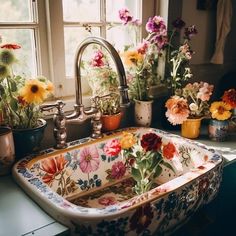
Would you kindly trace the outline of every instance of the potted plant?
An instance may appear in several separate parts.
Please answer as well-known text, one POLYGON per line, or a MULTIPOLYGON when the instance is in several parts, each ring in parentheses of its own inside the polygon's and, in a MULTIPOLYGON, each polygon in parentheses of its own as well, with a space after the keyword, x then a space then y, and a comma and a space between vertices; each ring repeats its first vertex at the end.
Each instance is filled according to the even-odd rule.
POLYGON ((181 133, 183 137, 190 138, 196 138, 199 136, 200 132, 201 119, 209 115, 209 100, 213 90, 214 86, 209 84, 205 82, 197 82, 193 83, 189 83, 182 89, 175 90, 177 94, 168 99, 165 105, 167 109, 166 114, 167 119, 172 125, 176 125, 181 124, 181 133))
POLYGON ((120 104, 120 95, 116 93, 111 93, 105 96, 97 97, 96 102, 96 107, 100 110, 102 114, 101 118, 102 122, 102 129, 105 131, 110 131, 119 128, 122 116, 120 104))
POLYGON ((211 118, 209 124, 208 131, 210 139, 214 140, 215 141, 225 141, 227 137, 228 133, 230 120, 232 116, 233 111, 236 107, 236 90, 232 88, 224 92, 224 93, 222 97, 222 101, 216 101, 212 102, 210 108, 211 118))
POLYGON ((0 103, 1 125, 7 126, 12 129, 13 133, 16 157, 18 158, 30 153, 38 148, 43 137, 43 133, 46 126, 46 121, 42 119, 42 115, 40 111, 40 104, 53 92, 53 84, 43 76, 39 76, 35 78, 27 78, 24 76, 14 74, 14 67, 17 62, 17 58, 15 57, 14 50, 22 48, 18 45, 12 44, 5 44, 0 46, 0 103))

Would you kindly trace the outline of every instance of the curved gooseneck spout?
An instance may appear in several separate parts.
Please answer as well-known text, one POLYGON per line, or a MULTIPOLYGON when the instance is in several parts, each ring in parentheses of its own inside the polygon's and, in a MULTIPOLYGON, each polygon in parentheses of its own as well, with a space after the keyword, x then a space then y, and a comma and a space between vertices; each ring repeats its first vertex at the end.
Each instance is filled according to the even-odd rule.
POLYGON ((117 71, 119 79, 119 88, 121 100, 121 106, 124 107, 128 106, 130 103, 128 96, 128 89, 125 72, 123 64, 119 55, 113 46, 108 42, 104 39, 99 37, 88 37, 79 45, 76 52, 75 61, 74 68, 75 66, 75 75, 76 97, 76 103, 74 107, 75 111, 70 115, 66 116, 67 121, 70 123, 80 123, 88 118, 92 118, 93 130, 92 137, 100 137, 101 135, 99 130, 101 125, 100 124, 100 118, 101 114, 96 107, 93 107, 89 110, 85 110, 82 101, 81 75, 81 68, 82 56, 85 49, 88 45, 92 44, 96 44, 101 46, 105 48, 111 56, 115 64, 117 71))
POLYGON ((77 49, 75 61, 75 66, 76 86, 76 102, 78 106, 82 105, 82 101, 81 82, 81 70, 80 72, 82 57, 83 53, 86 47, 91 44, 96 44, 100 45, 106 49, 111 56, 115 64, 119 78, 119 82, 120 84, 119 88, 121 97, 121 106, 125 106, 129 105, 128 90, 128 86, 127 85, 125 72, 122 61, 121 60, 119 55, 115 49, 109 42, 102 38, 98 37, 89 37, 82 41, 82 42, 77 49))

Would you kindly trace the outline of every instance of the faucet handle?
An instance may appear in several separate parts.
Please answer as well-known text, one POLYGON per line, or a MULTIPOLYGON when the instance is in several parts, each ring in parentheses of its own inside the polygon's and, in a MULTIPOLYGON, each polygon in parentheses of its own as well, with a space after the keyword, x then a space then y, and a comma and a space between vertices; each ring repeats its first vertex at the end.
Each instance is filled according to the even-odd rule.
POLYGON ((64 113, 63 108, 65 105, 65 103, 61 100, 59 100, 52 104, 47 104, 40 106, 40 109, 43 111, 49 111, 55 108, 57 109, 57 111, 54 115, 53 117, 54 125, 55 126, 53 132, 54 132, 54 136, 56 140, 56 143, 55 148, 58 149, 66 148, 67 146, 66 140, 67 136, 66 129, 66 118, 64 113))

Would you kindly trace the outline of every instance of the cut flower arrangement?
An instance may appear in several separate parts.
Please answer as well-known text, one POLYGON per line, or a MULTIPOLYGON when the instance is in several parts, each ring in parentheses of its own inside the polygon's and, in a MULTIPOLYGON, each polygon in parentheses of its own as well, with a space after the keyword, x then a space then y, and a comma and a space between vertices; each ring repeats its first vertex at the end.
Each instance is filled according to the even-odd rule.
POLYGON ((148 191, 152 188, 155 183, 156 178, 162 173, 163 167, 169 168, 171 171, 175 172, 171 164, 167 161, 170 160, 177 154, 177 150, 174 144, 170 142, 166 143, 163 143, 162 138, 154 133, 149 133, 143 134, 141 138, 137 137, 133 134, 128 132, 123 132, 121 139, 115 139, 107 142, 103 149, 106 156, 110 157, 114 157, 121 153, 121 154, 125 161, 125 166, 121 161, 116 169, 110 170, 108 174, 112 180, 113 176, 116 180, 117 176, 121 177, 125 174, 126 170, 129 170, 131 175, 136 183, 133 190, 136 194, 140 194, 144 193, 148 191), (116 173, 116 170, 123 173, 116 173))
MULTIPOLYGON (((168 86, 173 91, 178 88, 181 88, 182 84, 192 77, 192 75, 188 63, 192 56, 193 52, 190 48, 189 42, 194 35, 198 33, 194 25, 185 28, 184 37, 184 41, 176 51, 175 47, 172 44, 173 37, 177 35, 185 25, 185 22, 180 19, 175 20, 173 23, 173 30, 168 34, 167 28, 163 18, 160 16, 155 16, 150 18, 146 24, 147 36, 139 45, 126 46, 124 52, 120 53, 127 71, 128 82, 130 90, 130 94, 133 99, 145 101, 150 99, 149 96, 149 92, 150 86, 155 85, 162 82, 168 86), (165 56, 167 53, 167 60, 166 75, 161 82, 160 77, 157 70, 160 59, 165 61, 165 56)), ((138 20, 134 20, 128 9, 124 8, 119 11, 119 17, 125 26, 137 28, 140 24, 138 20)))
POLYGON ((167 109, 166 113, 166 117, 167 117, 169 122, 174 125, 181 124, 188 119, 198 118, 202 118, 209 115, 209 101, 213 91, 214 86, 209 84, 205 82, 195 82, 194 84, 190 83, 186 85, 183 89, 179 89, 175 91, 177 94, 168 99, 165 105, 167 109))
POLYGON ((108 59, 107 55, 101 50, 100 49, 96 49, 96 50, 92 56, 91 60, 84 62, 85 72, 86 70, 86 76, 90 87, 91 87, 93 96, 104 96, 110 93, 118 93, 118 85, 117 74, 111 66, 108 59))
POLYGON ((231 110, 236 108, 236 90, 234 89, 230 89, 226 91, 225 91, 222 98, 222 101, 215 101, 211 104, 210 108, 211 116, 213 119, 220 120, 227 120, 231 117, 232 113, 231 110))
POLYGON ((42 116, 39 105, 53 92, 53 84, 48 80, 45 77, 41 76, 32 79, 28 79, 24 76, 16 75, 14 73, 14 67, 17 63, 17 59, 13 51, 22 48, 18 45, 14 44, 5 44, 0 46, 0 111, 3 120, 2 123, 11 127, 15 129, 21 129, 34 128, 38 126, 38 121, 42 116))

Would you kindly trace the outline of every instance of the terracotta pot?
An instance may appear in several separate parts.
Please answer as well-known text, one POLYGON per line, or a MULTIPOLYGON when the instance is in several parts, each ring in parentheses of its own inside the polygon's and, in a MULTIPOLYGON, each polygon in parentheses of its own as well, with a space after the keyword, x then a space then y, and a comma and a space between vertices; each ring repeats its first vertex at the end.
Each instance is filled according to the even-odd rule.
POLYGON ((181 135, 184 137, 192 139, 198 138, 200 134, 200 130, 201 122, 202 118, 197 118, 195 119, 188 119, 181 124, 181 135))
POLYGON ((102 130, 105 131, 111 131, 119 128, 121 121, 122 115, 121 111, 120 113, 113 115, 103 115, 101 116, 102 126, 102 130))

